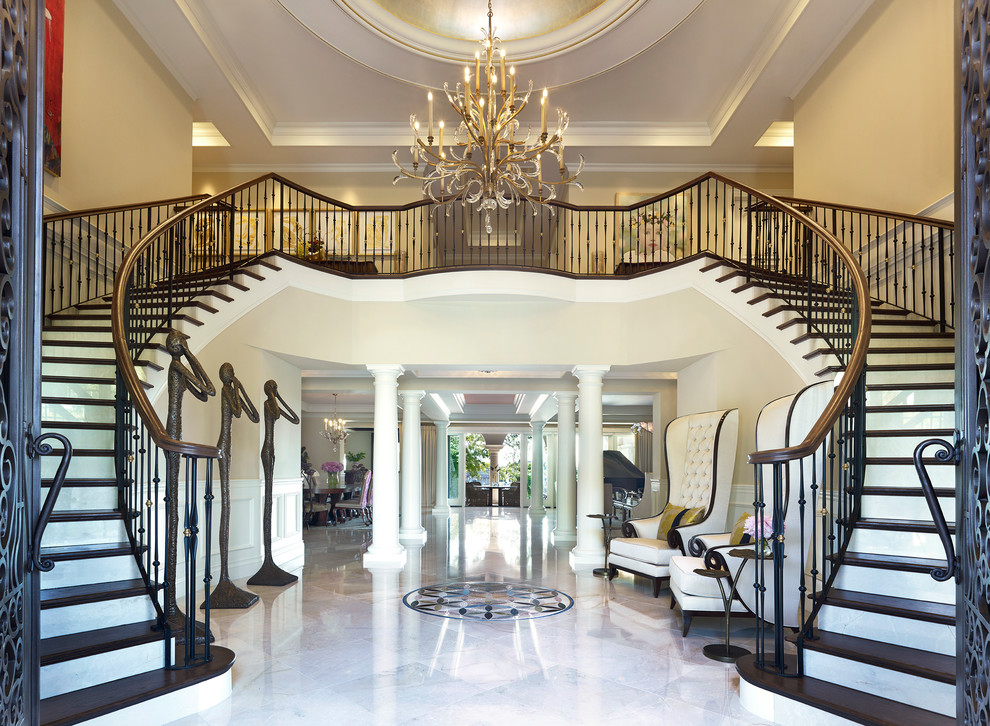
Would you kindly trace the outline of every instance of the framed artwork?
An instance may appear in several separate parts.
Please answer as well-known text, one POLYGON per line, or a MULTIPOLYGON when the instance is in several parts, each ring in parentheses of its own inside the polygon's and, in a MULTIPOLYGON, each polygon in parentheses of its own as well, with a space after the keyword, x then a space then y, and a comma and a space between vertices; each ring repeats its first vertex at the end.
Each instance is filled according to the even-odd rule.
POLYGON ((226 210, 208 210, 197 213, 193 221, 192 238, 192 255, 209 255, 214 256, 226 253, 227 230, 229 229, 230 213, 226 210))
POLYGON ((353 254, 353 242, 352 238, 353 222, 353 212, 344 209, 332 208, 314 211, 311 224, 311 228, 316 236, 323 241, 323 249, 326 255, 333 257, 343 257, 353 254))
POLYGON ((273 237, 272 247, 290 255, 304 255, 307 250, 307 244, 311 236, 311 224, 310 211, 303 209, 284 209, 272 211, 272 227, 273 237))
MULTIPOLYGON (((622 261, 666 261, 690 254, 687 248, 690 237, 690 217, 688 213, 692 191, 687 190, 678 194, 641 207, 630 214, 616 212, 616 228, 624 228, 621 245, 622 261)), ((622 192, 615 195, 615 206, 627 207, 656 197, 659 192, 622 192)))
POLYGON ((60 177, 61 171, 62 84, 64 47, 64 12, 65 0, 47 0, 45 4, 44 110, 43 166, 46 171, 56 177, 60 177))
POLYGON ((244 256, 259 253, 262 249, 262 244, 265 234, 265 217, 263 211, 254 210, 247 212, 235 212, 233 220, 233 255, 238 256, 244 256))
POLYGON ((375 212, 373 213, 359 213, 358 228, 358 254, 365 255, 390 255, 395 253, 394 233, 393 229, 394 215, 390 212, 375 212))

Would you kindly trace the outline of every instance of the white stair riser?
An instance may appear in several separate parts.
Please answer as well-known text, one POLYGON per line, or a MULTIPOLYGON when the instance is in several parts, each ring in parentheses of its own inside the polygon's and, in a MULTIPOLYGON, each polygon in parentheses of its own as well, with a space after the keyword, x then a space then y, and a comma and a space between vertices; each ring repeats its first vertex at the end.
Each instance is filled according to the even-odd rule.
POLYGON ((954 404, 954 393, 952 389, 893 389, 891 390, 867 390, 867 405, 875 406, 892 405, 933 404, 954 404))
MULTIPOLYGON (((924 496, 908 497, 875 496, 867 495, 862 498, 862 516, 866 518, 919 520, 923 522, 932 518, 924 496)), ((939 504, 944 516, 948 522, 952 523, 955 519, 955 501, 949 497, 938 497, 939 504)))
POLYGON ((43 432, 56 431, 66 436, 74 449, 99 449, 112 450, 114 443, 114 430, 94 429, 62 428, 57 427, 43 427, 43 432))
MULTIPOLYGON (((65 511, 83 509, 114 509, 117 504, 117 490, 113 487, 78 487, 66 486, 61 489, 55 505, 55 511, 65 511)), ((45 488, 41 491, 44 497, 49 489, 45 488)))
MULTIPOLYGON (((114 467, 114 460, 112 456, 94 456, 90 457, 74 456, 70 464, 67 477, 72 478, 115 478, 114 467)), ((53 477, 58 467, 60 456, 42 456, 41 467, 42 478, 49 479, 53 477)))
MULTIPOLYGON (((115 387, 110 376, 102 376, 108 379, 108 383, 103 384, 71 382, 72 383, 46 381, 42 382, 42 396, 65 398, 69 397, 78 398, 83 402, 87 398, 113 399, 115 394, 115 387)), ((47 366, 45 371, 47 375, 47 366)))
POLYGON ((899 323, 903 318, 880 318, 873 321, 872 332, 881 334, 886 333, 916 333, 927 334, 939 332, 936 326, 932 324, 919 322, 917 325, 903 325, 899 323))
POLYGON ((849 549, 854 552, 898 555, 914 557, 926 557, 936 559, 944 557, 944 551, 936 534, 932 533, 924 533, 866 529, 856 529, 851 538, 849 549))
POLYGON ((40 633, 42 638, 46 638, 155 619, 156 613, 150 596, 144 595, 134 597, 46 609, 40 612, 40 633))
MULTIPOLYGON (((62 363, 44 362, 44 375, 112 378, 115 370, 114 363, 62 363)), ((102 356, 91 356, 88 360, 109 360, 102 356)))
MULTIPOLYGON (((865 472, 865 484, 869 486, 890 486, 920 488, 919 478, 912 464, 867 464, 865 472)), ((927 471, 934 486, 941 488, 955 488, 955 475, 953 467, 945 465, 927 465, 927 471)))
POLYGON ((955 716, 955 685, 942 683, 818 652, 805 650, 805 671, 808 676, 945 715, 955 716))
POLYGON ((955 411, 909 412, 885 411, 876 413, 870 412, 866 413, 866 424, 868 430, 886 430, 897 429, 920 430, 938 428, 944 428, 951 429, 955 427, 955 411))
POLYGON ((878 333, 875 330, 870 341, 871 347, 878 348, 903 348, 913 350, 938 347, 943 347, 954 344, 951 338, 944 339, 936 338, 918 338, 914 337, 900 338, 889 338, 881 337, 885 331, 878 333))
POLYGON ((105 332, 87 331, 47 331, 42 333, 42 343, 55 343, 77 341, 81 341, 108 342, 112 341, 112 333, 108 328, 105 332))
POLYGON ((950 369, 938 369, 934 370, 867 371, 867 386, 874 384, 905 383, 952 383, 954 379, 954 371, 950 369))
POLYGON ((41 575, 41 585, 42 589, 90 584, 94 582, 117 581, 141 578, 141 574, 134 556, 128 554, 119 556, 62 561, 56 562, 53 570, 41 575))
POLYGON ((42 402, 41 411, 42 419, 46 421, 69 421, 99 423, 113 423, 115 419, 115 410, 114 406, 96 405, 87 405, 84 399, 79 399, 79 403, 50 403, 42 402))
POLYGON ((954 354, 950 352, 931 352, 927 353, 907 349, 896 353, 888 353, 868 352, 867 365, 891 365, 900 364, 907 365, 936 363, 952 365, 954 361, 954 354))
MULTIPOLYGON (((103 317, 82 319, 71 315, 61 316, 52 319, 52 323, 59 326, 80 327, 110 326, 109 312, 103 317)), ((85 314, 88 316, 94 311, 90 311, 85 314)))
POLYGON ((868 457, 911 457, 919 443, 931 437, 931 433, 905 436, 866 436, 866 448, 868 457))
POLYGON ((159 641, 91 656, 43 666, 40 673, 40 695, 42 699, 160 668, 164 662, 164 644, 159 641))
POLYGON ((844 563, 839 569, 834 586, 838 589, 914 599, 951 604, 955 604, 955 585, 953 581, 940 583, 936 581, 927 573, 908 572, 856 566, 844 563))
POLYGON ((42 545, 47 547, 52 546, 61 546, 85 543, 89 544, 121 542, 126 540, 127 535, 122 520, 96 520, 94 521, 72 521, 68 522, 56 521, 50 522, 44 534, 42 545))
POLYGON ((50 341, 43 344, 42 351, 43 356, 101 359, 114 357, 114 350, 110 347, 101 347, 73 345, 72 341, 66 341, 60 344, 50 341))
POLYGON ((820 630, 946 655, 955 655, 955 626, 920 621, 846 608, 830 606, 826 603, 819 614, 819 626, 820 630))

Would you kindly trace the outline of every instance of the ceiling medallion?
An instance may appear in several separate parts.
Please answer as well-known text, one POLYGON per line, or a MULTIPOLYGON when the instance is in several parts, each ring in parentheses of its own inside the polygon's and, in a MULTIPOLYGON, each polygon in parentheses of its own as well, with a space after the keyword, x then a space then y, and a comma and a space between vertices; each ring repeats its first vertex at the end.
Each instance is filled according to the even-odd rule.
POLYGON ((485 212, 486 233, 492 233, 490 213, 498 207, 505 209, 526 200, 536 215, 538 206, 556 198, 558 187, 571 184, 582 187, 575 179, 583 170, 584 158, 580 155, 578 170, 568 177, 563 157, 565 132, 569 122, 568 114, 558 107, 554 133, 548 134, 547 116, 549 105, 548 91, 544 88, 541 98, 541 132, 535 138, 530 128, 522 139, 516 138, 520 125, 518 117, 527 104, 533 89, 531 80, 524 95, 517 95, 515 68, 510 66, 506 73, 506 55, 493 31, 493 10, 488 0, 488 32, 483 29, 482 49, 476 53, 473 80, 470 66, 464 68, 464 83, 458 82, 453 93, 444 82, 444 92, 459 121, 448 147, 444 147, 445 120, 439 119, 435 146, 433 93, 428 93, 428 119, 425 142, 416 115, 409 116, 413 135, 411 172, 402 166, 395 150, 392 157, 400 172, 392 183, 408 177, 422 182, 424 194, 439 205, 449 205, 458 199, 464 204, 477 204, 485 212), (558 163, 548 176, 544 175, 543 154, 552 155, 558 163), (559 177, 550 176, 559 168, 559 177))

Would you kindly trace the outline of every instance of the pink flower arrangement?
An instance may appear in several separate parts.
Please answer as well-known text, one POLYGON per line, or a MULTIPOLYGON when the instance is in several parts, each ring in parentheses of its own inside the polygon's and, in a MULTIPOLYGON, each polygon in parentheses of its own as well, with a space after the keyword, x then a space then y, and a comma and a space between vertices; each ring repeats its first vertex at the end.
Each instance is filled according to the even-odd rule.
MULTIPOLYGON (((755 539, 767 539, 771 537, 773 533, 773 521, 771 516, 764 515, 758 519, 755 515, 751 515, 744 521, 744 532, 755 539)), ((784 529, 782 525, 781 532, 784 529)))
POLYGON ((331 473, 338 473, 344 470, 344 466, 341 462, 331 461, 327 461, 322 464, 321 468, 324 472, 331 473))

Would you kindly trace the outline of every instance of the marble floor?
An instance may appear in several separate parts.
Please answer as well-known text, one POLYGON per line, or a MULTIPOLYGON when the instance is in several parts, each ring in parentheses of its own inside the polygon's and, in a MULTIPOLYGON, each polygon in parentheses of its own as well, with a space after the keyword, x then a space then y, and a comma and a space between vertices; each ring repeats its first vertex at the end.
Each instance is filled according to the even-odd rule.
MULTIPOLYGON (((423 516, 430 537, 424 547, 409 548, 407 564, 401 571, 371 572, 362 567, 361 556, 370 539, 370 528, 355 526, 312 528, 305 533, 306 563, 296 584, 283 588, 255 587, 261 601, 248 610, 214 610, 212 628, 218 643, 236 651, 231 698, 217 706, 173 723, 181 726, 328 723, 375 724, 655 724, 674 723, 685 726, 735 726, 765 723, 740 707, 736 668, 704 658, 701 646, 721 638, 721 620, 697 618, 687 639, 680 636, 680 613, 669 608, 669 590, 653 599, 649 583, 622 574, 611 583, 588 572, 574 573, 568 563, 568 551, 550 545, 554 514, 530 518, 524 509, 465 508, 447 517, 423 516), (416 612, 402 605, 402 595, 418 587, 462 578, 524 581, 549 586, 573 596, 574 608, 549 617, 509 622, 482 622, 446 619, 416 612)), ((734 641, 752 648, 752 625, 744 621, 733 627, 734 641)))

